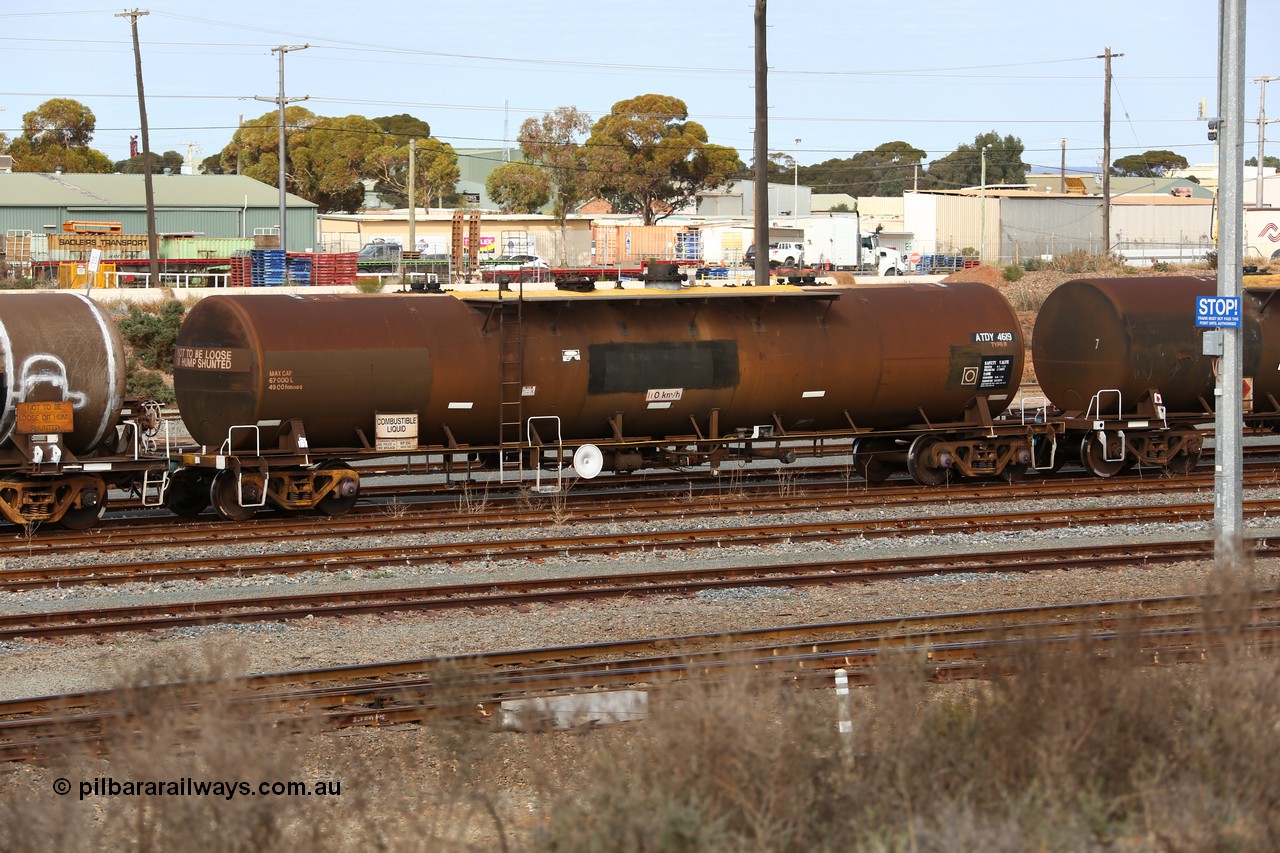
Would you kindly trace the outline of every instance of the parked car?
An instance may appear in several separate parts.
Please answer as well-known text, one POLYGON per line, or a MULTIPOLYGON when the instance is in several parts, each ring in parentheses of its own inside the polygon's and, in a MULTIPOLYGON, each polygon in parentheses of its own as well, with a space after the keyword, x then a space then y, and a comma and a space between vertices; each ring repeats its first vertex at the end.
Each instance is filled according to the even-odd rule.
MULTIPOLYGON (((804 247, 801 241, 778 241, 769 243, 769 264, 771 268, 804 266, 804 247)), ((754 266, 756 253, 755 245, 751 244, 747 249, 744 258, 745 263, 750 266, 754 266)))

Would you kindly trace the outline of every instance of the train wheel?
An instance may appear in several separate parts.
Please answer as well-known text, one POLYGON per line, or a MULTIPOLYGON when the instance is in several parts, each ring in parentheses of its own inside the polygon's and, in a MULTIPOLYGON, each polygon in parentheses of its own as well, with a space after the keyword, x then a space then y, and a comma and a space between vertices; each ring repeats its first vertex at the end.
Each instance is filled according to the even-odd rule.
POLYGON ((1106 458, 1106 450, 1101 439, 1096 432, 1091 431, 1082 439, 1080 455, 1082 463, 1086 470, 1098 477, 1107 478, 1114 476, 1129 467, 1124 458, 1113 461, 1106 458))
POLYGON ((208 476, 189 468, 177 468, 170 477, 164 500, 165 506, 172 513, 181 517, 196 517, 210 506, 210 484, 208 476))
POLYGON ((246 507, 241 504, 237 477, 234 471, 226 470, 219 473, 213 478, 209 495, 210 502, 219 516, 227 521, 245 521, 256 515, 257 507, 246 507))
POLYGON ((948 480, 951 471, 946 467, 933 467, 927 460, 931 448, 941 442, 936 437, 925 435, 917 438, 913 441, 907 455, 907 466, 908 472, 919 485, 932 486, 941 485, 948 480))
POLYGON ((1196 430, 1185 427, 1179 427, 1169 431, 1169 437, 1175 437, 1185 439, 1184 450, 1168 460, 1167 468, 1171 473, 1180 474, 1188 474, 1198 465, 1201 457, 1202 447, 1199 434, 1196 430))
POLYGON ((885 460, 882 456, 893 449, 892 443, 883 440, 879 441, 871 439, 861 439, 856 442, 853 455, 855 470, 870 484, 876 484, 884 482, 893 474, 895 469, 893 464, 885 460))
POLYGON ((1029 467, 1029 463, 1010 463, 1005 466, 1000 475, 1008 482, 1015 482, 1024 479, 1029 467))
POLYGON ((107 507, 107 497, 104 493, 99 496, 96 505, 79 507, 67 510, 58 521, 66 529, 77 530, 85 530, 94 526, 103 516, 107 507))
POLYGON ((337 488, 319 501, 316 506, 321 513, 330 516, 342 516, 355 507, 359 497, 359 480, 353 469, 343 462, 327 462, 320 465, 320 470, 333 472, 334 477, 339 480, 337 488))

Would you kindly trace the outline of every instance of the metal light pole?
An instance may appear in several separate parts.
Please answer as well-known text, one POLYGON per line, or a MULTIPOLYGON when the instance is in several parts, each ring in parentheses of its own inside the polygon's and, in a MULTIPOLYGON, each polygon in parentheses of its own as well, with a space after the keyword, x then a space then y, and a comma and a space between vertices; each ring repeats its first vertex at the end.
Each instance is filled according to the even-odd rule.
POLYGON ((986 232, 985 228, 986 212, 986 146, 982 146, 980 150, 981 159, 980 174, 980 221, 979 264, 985 264, 986 246, 986 232))
MULTIPOLYGON (((1245 0, 1219 0, 1219 58, 1218 89, 1220 122, 1221 168, 1219 174, 1220 221, 1218 237, 1217 296, 1234 298, 1238 305, 1243 296, 1242 266, 1243 202, 1243 115, 1245 48, 1245 0)), ((1223 353, 1218 362, 1215 413, 1215 501, 1214 522, 1215 562, 1219 567, 1237 568, 1243 565, 1244 553, 1243 527, 1242 440, 1243 406, 1243 340, 1239 328, 1223 328, 1223 353)))
POLYGON ((1280 77, 1272 76, 1257 77, 1254 82, 1260 84, 1259 127, 1256 180, 1255 206, 1259 209, 1263 209, 1265 200, 1264 188, 1265 129, 1267 122, 1265 115, 1265 98, 1266 84, 1273 81, 1280 80, 1280 77))
MULTIPOLYGON (((794 176, 793 195, 793 224, 797 223, 798 217, 798 159, 793 155, 794 176)), ((799 138, 795 138, 795 143, 797 147, 803 141, 799 138)))
POLYGON ((279 54, 279 93, 277 98, 270 98, 255 96, 256 100, 275 101, 279 105, 278 150, 279 168, 278 172, 279 188, 279 209, 280 249, 287 251, 286 228, 287 195, 286 188, 286 140, 285 107, 289 102, 306 100, 308 96, 290 99, 285 98, 285 87, 284 62, 286 53, 308 48, 310 43, 301 45, 282 45, 270 51, 279 54))

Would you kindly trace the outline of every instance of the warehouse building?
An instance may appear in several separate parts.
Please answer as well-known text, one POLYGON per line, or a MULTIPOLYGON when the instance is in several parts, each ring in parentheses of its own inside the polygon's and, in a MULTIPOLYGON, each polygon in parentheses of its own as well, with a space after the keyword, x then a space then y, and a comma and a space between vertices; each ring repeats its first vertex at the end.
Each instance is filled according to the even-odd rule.
MULTIPOLYGON (((101 221, 119 222, 121 234, 147 234, 144 175, 129 174, 0 173, 0 228, 7 237, 24 234, 35 237, 61 233, 66 222, 101 221)), ((182 234, 212 238, 252 238, 256 234, 279 233, 279 189, 243 175, 155 175, 153 180, 156 227, 157 234, 182 234)), ((317 231, 317 205, 292 194, 286 196, 288 251, 305 251, 314 247, 317 231)))

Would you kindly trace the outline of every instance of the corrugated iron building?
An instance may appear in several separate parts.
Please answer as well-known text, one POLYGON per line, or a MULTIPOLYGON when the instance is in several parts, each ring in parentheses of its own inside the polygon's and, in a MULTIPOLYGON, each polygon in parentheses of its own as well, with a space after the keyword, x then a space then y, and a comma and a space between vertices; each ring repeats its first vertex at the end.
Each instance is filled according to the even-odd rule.
MULTIPOLYGON (((146 234, 145 180, 143 175, 46 173, 0 173, 0 233, 28 231, 35 235, 61 233, 64 221, 118 221, 124 234, 146 234)), ((274 187, 243 175, 155 175, 153 179, 156 229, 159 234, 189 234, 212 238, 249 238, 279 226, 279 191, 274 187)), ((290 193, 286 199, 288 251, 304 251, 315 246, 317 235, 317 205, 290 193)))
MULTIPOLYGON (((985 199, 978 192, 950 193, 907 193, 904 200, 904 217, 915 236, 909 251, 922 253, 958 254, 967 249, 994 265, 1022 262, 1032 257, 1057 256, 1078 251, 1093 255, 1103 253, 1102 197, 988 189, 985 199)), ((1191 263, 1201 261, 1212 248, 1213 200, 1162 195, 1130 195, 1111 198, 1111 250, 1135 265, 1157 262, 1191 263)))

